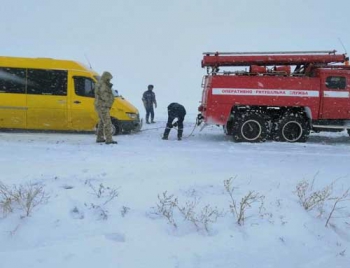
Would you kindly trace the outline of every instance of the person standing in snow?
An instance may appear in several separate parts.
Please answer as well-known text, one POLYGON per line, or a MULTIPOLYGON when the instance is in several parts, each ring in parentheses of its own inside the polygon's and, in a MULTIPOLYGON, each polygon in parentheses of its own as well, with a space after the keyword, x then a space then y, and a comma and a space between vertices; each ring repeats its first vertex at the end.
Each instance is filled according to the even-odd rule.
POLYGON ((178 131, 177 136, 178 140, 182 140, 183 128, 183 123, 186 113, 185 107, 180 104, 176 103, 171 103, 168 107, 168 119, 167 123, 166 128, 163 135, 163 140, 168 140, 168 138, 170 131, 172 127, 178 127, 178 131), (174 119, 176 119, 177 117, 177 121, 173 124, 174 119))
POLYGON ((104 72, 95 87, 95 109, 97 113, 99 118, 96 143, 100 143, 104 142, 107 144, 117 144, 117 142, 112 140, 112 124, 110 114, 110 110, 113 104, 114 100, 114 95, 112 91, 112 83, 110 82, 113 77, 110 72, 104 72))
POLYGON ((157 108, 157 104, 155 94, 153 91, 154 86, 152 85, 148 85, 148 90, 143 93, 143 95, 142 99, 146 112, 146 124, 155 123, 154 118, 154 114, 153 103, 156 109, 157 108), (150 123, 149 118, 151 115, 151 121, 150 123))

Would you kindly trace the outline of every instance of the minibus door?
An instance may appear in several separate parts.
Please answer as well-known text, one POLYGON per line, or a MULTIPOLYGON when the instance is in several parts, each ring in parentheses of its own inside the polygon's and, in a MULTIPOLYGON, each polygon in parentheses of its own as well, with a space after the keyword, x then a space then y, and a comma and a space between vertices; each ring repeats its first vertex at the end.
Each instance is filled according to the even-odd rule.
POLYGON ((95 83, 93 79, 82 74, 75 73, 71 78, 70 81, 73 85, 74 90, 70 91, 70 105, 69 116, 72 129, 80 131, 93 131, 97 123, 97 115, 94 106, 94 91, 95 83))

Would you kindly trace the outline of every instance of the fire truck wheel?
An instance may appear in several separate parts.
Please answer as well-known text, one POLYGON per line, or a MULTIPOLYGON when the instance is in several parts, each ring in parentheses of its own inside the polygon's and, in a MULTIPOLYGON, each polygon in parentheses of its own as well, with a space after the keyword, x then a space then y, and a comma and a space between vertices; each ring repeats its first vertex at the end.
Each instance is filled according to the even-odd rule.
POLYGON ((307 139, 310 131, 309 130, 308 125, 306 119, 302 116, 298 114, 289 114, 291 115, 286 115, 281 118, 276 124, 275 130, 274 140, 278 141, 289 142, 305 142, 307 139))
POLYGON ((232 132, 234 141, 253 142, 261 142, 266 140, 268 132, 268 127, 267 123, 264 119, 263 116, 257 113, 248 114, 243 116, 235 122, 232 132))
POLYGON ((227 122, 227 124, 223 126, 224 132, 226 135, 232 135, 232 130, 234 122, 231 120, 227 122))

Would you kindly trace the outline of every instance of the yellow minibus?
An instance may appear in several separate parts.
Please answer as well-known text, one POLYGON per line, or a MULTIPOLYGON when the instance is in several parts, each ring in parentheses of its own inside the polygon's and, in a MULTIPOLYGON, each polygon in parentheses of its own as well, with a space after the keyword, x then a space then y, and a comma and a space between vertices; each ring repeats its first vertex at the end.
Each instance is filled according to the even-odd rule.
MULTIPOLYGON (((99 78, 97 73, 80 63, 67 60, 60 60, 45 58, 0 57, 0 129, 54 130, 61 131, 94 131, 99 120, 94 108, 94 86, 99 78)), ((112 118, 114 135, 123 132, 139 131, 141 127, 141 123, 138 110, 124 98, 116 94, 116 98, 110 113, 112 118)))

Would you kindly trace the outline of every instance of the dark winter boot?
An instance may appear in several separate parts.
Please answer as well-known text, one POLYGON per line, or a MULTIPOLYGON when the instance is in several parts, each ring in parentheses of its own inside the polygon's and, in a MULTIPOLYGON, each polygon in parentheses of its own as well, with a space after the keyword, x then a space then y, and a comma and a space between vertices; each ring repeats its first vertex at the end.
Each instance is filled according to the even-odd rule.
POLYGON ((177 135, 178 139, 178 140, 182 140, 183 129, 182 131, 182 129, 178 129, 178 137, 177 135))
POLYGON ((171 129, 167 127, 164 132, 162 139, 164 140, 168 140, 168 137, 171 129))
POLYGON ((119 144, 117 143, 119 142, 115 141, 111 140, 113 141, 107 141, 104 143, 109 144, 119 144))

